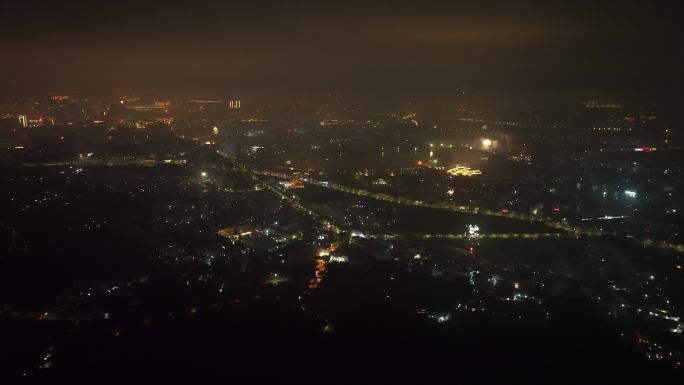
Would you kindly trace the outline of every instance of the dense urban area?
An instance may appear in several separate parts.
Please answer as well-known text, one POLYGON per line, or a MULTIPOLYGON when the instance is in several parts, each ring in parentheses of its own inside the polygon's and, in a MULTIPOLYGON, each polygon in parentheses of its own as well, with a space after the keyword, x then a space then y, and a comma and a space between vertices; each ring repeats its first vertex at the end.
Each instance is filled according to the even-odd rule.
POLYGON ((171 376, 173 363, 198 370, 254 371, 263 363, 276 372, 291 365, 343 368, 358 362, 403 362, 423 368, 455 365, 474 376, 484 367, 578 369, 623 377, 648 374, 654 381, 681 378, 684 349, 684 241, 682 213, 682 135, 672 116, 657 106, 591 98, 560 106, 535 105, 519 111, 470 105, 466 98, 440 114, 407 102, 383 110, 331 94, 318 99, 182 97, 119 94, 103 97, 68 95, 2 99, 0 106, 0 355, 8 378, 43 381, 117 376, 121 368, 171 376))

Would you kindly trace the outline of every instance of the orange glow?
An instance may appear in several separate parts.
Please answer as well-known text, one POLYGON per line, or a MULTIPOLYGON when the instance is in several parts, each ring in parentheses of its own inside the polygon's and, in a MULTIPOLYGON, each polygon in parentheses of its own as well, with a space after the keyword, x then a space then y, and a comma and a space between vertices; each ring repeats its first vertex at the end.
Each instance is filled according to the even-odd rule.
POLYGON ((325 275, 326 271, 326 264, 325 260, 321 259, 316 259, 316 265, 314 273, 314 278, 311 279, 307 290, 305 293, 310 294, 311 290, 317 289, 320 285, 322 280, 325 275))
POLYGON ((301 181, 295 179, 291 181, 291 187, 289 188, 296 189, 302 189, 305 187, 302 183, 301 181))

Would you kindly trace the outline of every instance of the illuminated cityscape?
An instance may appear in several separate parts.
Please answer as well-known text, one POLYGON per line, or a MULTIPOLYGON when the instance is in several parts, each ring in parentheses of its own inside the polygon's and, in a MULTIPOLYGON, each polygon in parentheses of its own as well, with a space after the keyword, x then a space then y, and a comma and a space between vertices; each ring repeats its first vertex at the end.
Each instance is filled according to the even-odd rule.
POLYGON ((332 381, 527 383, 644 381, 661 384, 681 382, 684 356, 684 242, 681 102, 675 12, 645 2, 549 4, 542 2, 417 2, 412 4, 328 2, 166 2, 121 0, 115 4, 69 0, 56 4, 28 1, 2 7, 8 21, 0 26, 8 57, 0 65, 0 239, 0 376, 9 383, 179 383, 327 382, 332 381))

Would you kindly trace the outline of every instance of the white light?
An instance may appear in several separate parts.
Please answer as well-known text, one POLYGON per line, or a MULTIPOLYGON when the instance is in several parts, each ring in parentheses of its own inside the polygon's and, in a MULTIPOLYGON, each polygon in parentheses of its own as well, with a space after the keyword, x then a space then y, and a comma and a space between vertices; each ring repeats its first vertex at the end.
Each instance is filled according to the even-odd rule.
POLYGON ((207 175, 207 173, 205 172, 201 172, 201 176, 204 177, 208 176, 207 175))
POLYGON ((482 140, 482 145, 485 147, 490 147, 492 144, 492 140, 487 138, 486 138, 482 140))
POLYGON ((631 198, 635 198, 637 194, 635 191, 625 190, 624 194, 631 198))
POLYGON ((349 261, 348 257, 344 256, 330 256, 329 261, 332 262, 344 263, 349 262, 349 261))

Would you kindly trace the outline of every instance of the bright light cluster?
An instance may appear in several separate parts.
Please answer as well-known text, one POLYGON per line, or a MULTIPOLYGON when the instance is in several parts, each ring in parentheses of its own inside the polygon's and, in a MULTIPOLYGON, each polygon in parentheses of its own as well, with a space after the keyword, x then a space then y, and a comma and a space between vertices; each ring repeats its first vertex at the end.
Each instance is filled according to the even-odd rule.
POLYGON ((482 173, 480 170, 476 169, 472 169, 468 167, 464 166, 457 166, 447 171, 450 174, 456 176, 468 176, 481 175, 482 173))
POLYGON ((479 227, 476 225, 467 225, 467 235, 470 237, 475 237, 479 236, 479 227))

